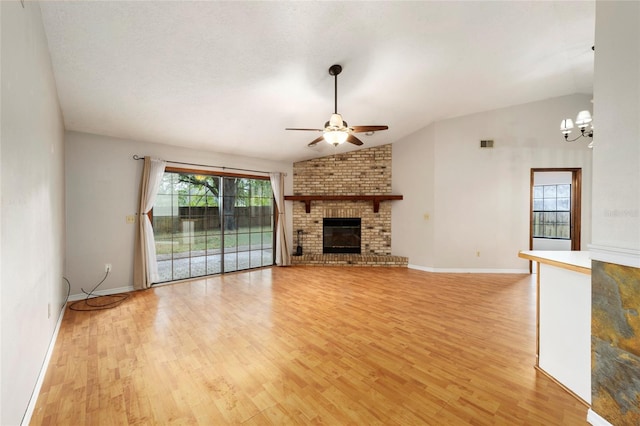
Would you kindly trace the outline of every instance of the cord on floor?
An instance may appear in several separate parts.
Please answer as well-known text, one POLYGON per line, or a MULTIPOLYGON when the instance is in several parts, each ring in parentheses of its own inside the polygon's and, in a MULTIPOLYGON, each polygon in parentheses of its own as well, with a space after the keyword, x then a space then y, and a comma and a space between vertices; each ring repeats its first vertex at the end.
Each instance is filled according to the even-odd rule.
MULTIPOLYGON (((110 309, 117 307, 125 300, 129 297, 129 294, 122 293, 109 295, 94 295, 94 293, 101 284, 107 279, 109 272, 107 271, 101 281, 94 286, 92 290, 88 292, 81 288, 82 292, 88 296, 84 299, 73 303, 69 305, 69 310, 80 311, 92 311, 110 309)), ((69 293, 71 288, 69 281, 65 278, 69 286, 69 293)))

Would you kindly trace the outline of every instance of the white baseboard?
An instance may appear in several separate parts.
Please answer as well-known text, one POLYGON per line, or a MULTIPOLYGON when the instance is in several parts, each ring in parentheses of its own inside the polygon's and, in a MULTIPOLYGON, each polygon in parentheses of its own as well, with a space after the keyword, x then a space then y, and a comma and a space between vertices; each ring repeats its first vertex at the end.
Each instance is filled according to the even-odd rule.
MULTIPOLYGON (((116 294, 130 292, 134 290, 133 286, 128 286, 124 287, 95 291, 93 294, 98 296, 102 296, 116 294)), ((88 296, 83 293, 80 294, 76 294, 69 297, 68 301, 76 301, 84 299, 88 296)))
POLYGON ((66 311, 66 303, 61 311, 53 334, 51 339, 40 371, 26 411, 21 422, 21 426, 25 426, 29 425, 39 396, 54 348, 64 315, 66 311))
MULTIPOLYGON (((65 305, 61 311, 44 360, 26 411, 21 423, 21 425, 28 426, 33 415, 36 403, 41 390, 42 386, 55 345, 57 338, 66 309, 66 302, 65 305)), ((95 295, 107 295, 133 291, 134 290, 132 286, 102 290, 94 292, 95 295)), ((70 295, 67 302, 81 300, 86 298, 85 294, 70 295)))
POLYGON ((529 269, 494 269, 472 268, 440 268, 426 267, 417 265, 409 264, 408 268, 427 272, 438 273, 473 273, 502 274, 529 274, 529 269))
POLYGON ((422 271, 427 272, 435 272, 434 268, 430 267, 419 266, 419 265, 408 264, 408 268, 422 271))
POLYGON ((613 425, 596 413, 590 408, 589 409, 587 413, 587 422, 594 426, 611 426, 613 425))

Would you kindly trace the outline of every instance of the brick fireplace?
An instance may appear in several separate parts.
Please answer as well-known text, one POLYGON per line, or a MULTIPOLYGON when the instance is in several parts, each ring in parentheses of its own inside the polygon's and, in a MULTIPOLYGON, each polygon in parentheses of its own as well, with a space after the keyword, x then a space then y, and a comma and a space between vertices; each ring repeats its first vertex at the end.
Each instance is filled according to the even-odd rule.
POLYGON ((293 177, 294 197, 299 196, 319 196, 319 199, 303 202, 293 201, 293 227, 295 236, 297 230, 302 230, 303 256, 293 256, 292 263, 313 265, 317 264, 383 266, 407 266, 408 258, 391 255, 391 201, 386 200, 391 194, 391 144, 294 163, 293 168, 293 177), (361 254, 347 253, 323 253, 323 220, 327 218, 335 219, 352 218, 359 218, 361 222, 360 229, 361 254))

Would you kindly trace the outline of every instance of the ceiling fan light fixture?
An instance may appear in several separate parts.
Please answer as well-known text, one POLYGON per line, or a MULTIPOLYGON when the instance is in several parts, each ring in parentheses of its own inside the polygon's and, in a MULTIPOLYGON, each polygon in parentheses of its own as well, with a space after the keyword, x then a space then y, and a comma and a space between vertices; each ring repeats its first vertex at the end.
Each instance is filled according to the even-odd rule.
POLYGON ((340 114, 335 113, 333 114, 332 114, 330 119, 329 122, 329 126, 338 128, 342 128, 344 124, 343 125, 343 120, 340 114))
POLYGON ((332 131, 325 131, 323 135, 326 142, 335 146, 339 145, 347 141, 349 134, 347 131, 334 130, 332 131))

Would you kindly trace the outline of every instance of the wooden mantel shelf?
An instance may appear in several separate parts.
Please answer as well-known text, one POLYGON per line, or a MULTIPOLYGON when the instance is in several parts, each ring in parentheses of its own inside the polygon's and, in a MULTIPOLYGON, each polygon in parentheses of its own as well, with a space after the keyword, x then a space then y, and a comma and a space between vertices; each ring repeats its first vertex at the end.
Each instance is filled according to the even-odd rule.
POLYGON ((284 197, 285 200, 297 201, 301 201, 305 203, 305 207, 306 213, 310 213, 311 207, 311 201, 373 201, 373 212, 378 214, 380 202, 384 201, 399 200, 403 199, 403 195, 289 195, 284 197))

